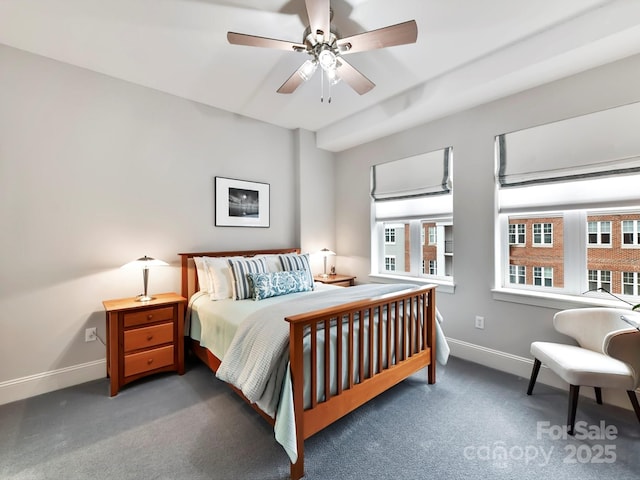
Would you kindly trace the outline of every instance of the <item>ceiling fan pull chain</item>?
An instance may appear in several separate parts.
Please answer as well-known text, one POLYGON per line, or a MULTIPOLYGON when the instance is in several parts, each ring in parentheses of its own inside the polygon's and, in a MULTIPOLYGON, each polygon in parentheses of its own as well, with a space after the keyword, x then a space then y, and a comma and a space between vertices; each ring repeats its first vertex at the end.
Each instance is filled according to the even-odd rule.
POLYGON ((323 103, 324 99, 324 71, 321 71, 321 103, 323 103))

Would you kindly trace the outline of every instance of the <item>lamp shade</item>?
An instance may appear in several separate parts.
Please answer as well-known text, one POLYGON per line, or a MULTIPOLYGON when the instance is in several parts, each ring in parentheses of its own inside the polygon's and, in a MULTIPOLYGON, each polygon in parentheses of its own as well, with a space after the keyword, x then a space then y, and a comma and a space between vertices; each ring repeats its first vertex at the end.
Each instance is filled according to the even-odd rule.
POLYGON ((144 256, 139 258, 135 260, 128 262, 120 268, 147 268, 151 266, 166 266, 169 264, 161 260, 150 257, 144 256))
POLYGON ((146 255, 137 259, 127 263, 121 267, 127 269, 132 268, 137 269, 141 269, 143 273, 143 285, 144 289, 143 294, 139 295, 137 298, 138 301, 148 301, 153 299, 153 297, 148 296, 147 292, 148 290, 148 285, 149 267, 154 266, 166 266, 169 264, 161 260, 146 256, 146 255))

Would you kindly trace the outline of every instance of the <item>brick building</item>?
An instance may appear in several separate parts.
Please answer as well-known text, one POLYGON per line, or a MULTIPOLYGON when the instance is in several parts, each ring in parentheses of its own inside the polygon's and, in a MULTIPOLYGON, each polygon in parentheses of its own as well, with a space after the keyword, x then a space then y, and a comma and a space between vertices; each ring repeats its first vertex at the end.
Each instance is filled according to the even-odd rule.
MULTIPOLYGON (((585 240, 587 248, 587 289, 603 288, 614 294, 636 295, 640 294, 639 288, 640 252, 640 215, 636 213, 591 215, 587 216, 587 235, 585 240)), ((565 282, 564 275, 564 244, 563 217, 509 218, 509 283, 516 284, 556 287, 562 288, 565 282)))

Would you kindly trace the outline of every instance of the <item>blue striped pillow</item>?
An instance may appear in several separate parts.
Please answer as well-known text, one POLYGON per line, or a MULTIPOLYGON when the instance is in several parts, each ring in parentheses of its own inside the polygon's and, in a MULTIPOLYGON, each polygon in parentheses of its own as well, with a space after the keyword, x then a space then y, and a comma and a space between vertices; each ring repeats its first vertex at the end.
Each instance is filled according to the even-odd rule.
POLYGON ((253 273, 263 273, 267 272, 266 262, 264 258, 259 258, 255 259, 229 259, 229 264, 233 273, 235 285, 235 299, 240 300, 250 298, 252 297, 252 290, 248 274, 253 273))
POLYGON ((309 284, 313 290, 314 284, 313 273, 312 273, 309 260, 309 255, 307 254, 297 255, 299 254, 285 254, 279 256, 284 271, 304 270, 308 276, 309 284))

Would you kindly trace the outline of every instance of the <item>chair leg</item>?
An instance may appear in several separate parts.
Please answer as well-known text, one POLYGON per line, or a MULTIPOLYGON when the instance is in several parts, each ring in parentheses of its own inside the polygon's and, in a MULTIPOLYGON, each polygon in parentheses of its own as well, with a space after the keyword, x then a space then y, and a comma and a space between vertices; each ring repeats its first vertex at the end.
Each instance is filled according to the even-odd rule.
POLYGON ((567 423, 568 427, 568 434, 574 436, 574 427, 577 407, 580 387, 576 385, 570 385, 568 415, 567 423))
POLYGON ((530 380, 527 391, 527 395, 531 395, 540 369, 541 363, 541 361, 536 358, 534 358, 534 362, 531 374, 530 380))
POLYGON ((601 388, 599 387, 594 387, 597 404, 603 405, 602 404, 602 395, 601 388))
POLYGON ((640 405, 637 398, 635 391, 629 390, 630 391, 627 391, 628 395, 633 407, 639 422, 640 422, 640 405))

